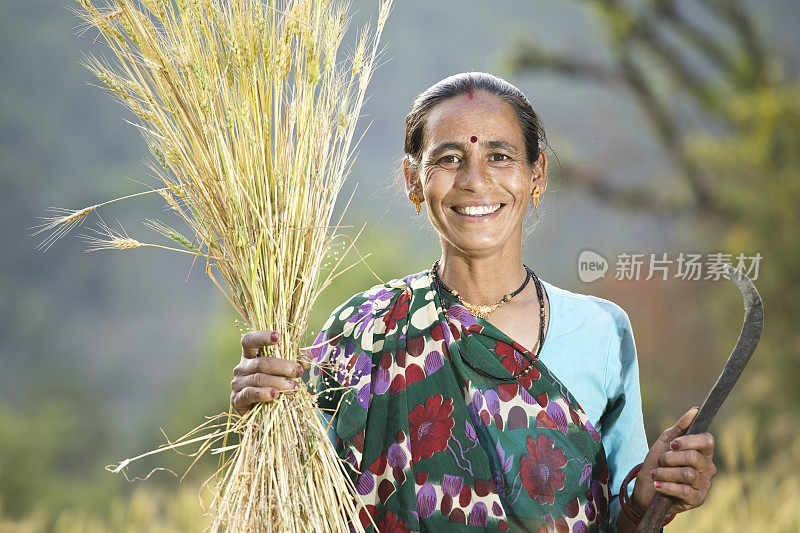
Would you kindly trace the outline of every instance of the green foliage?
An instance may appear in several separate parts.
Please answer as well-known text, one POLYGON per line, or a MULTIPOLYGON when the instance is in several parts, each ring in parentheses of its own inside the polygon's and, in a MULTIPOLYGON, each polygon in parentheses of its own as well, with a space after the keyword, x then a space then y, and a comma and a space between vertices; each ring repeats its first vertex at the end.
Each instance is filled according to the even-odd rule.
POLYGON ((199 489, 196 485, 185 485, 176 490, 165 491, 139 488, 132 495, 124 497, 116 496, 107 503, 107 511, 101 515, 81 508, 69 509, 51 514, 41 508, 25 517, 18 519, 8 516, 3 508, 0 508, 0 533, 161 533, 203 531, 209 527, 209 521, 203 515, 197 497, 199 489))
MULTIPOLYGON (((726 230, 725 247, 728 251, 745 250, 763 255, 757 285, 765 304, 765 328, 756 356, 744 382, 747 386, 747 407, 763 416, 767 425, 781 412, 789 412, 800 418, 800 392, 796 385, 800 372, 800 360, 796 348, 800 343, 800 333, 795 326, 800 313, 800 287, 796 279, 800 266, 800 240, 796 229, 800 226, 800 182, 797 178, 797 170, 800 166, 800 81, 793 82, 735 95, 727 104, 734 121, 734 133, 720 137, 704 135, 694 139, 692 155, 712 169, 716 177, 715 190, 720 202, 726 210, 738 214, 726 230), (781 398, 777 411, 775 403, 777 390, 781 398)), ((762 445, 762 453, 766 456, 778 451, 784 444, 779 442, 762 445)), ((739 309, 720 309, 721 319, 732 320, 731 314, 739 309)))
POLYGON ((50 509, 58 510, 80 504, 88 507, 103 508, 106 495, 118 485, 118 481, 109 476, 100 474, 99 458, 85 455, 87 451, 92 449, 92 443, 86 441, 97 433, 90 428, 92 420, 83 417, 80 410, 73 402, 48 399, 33 407, 19 411, 14 411, 0 407, 0 447, 3 451, 0 460, 0 501, 4 515, 15 517, 23 516, 45 503, 50 509))

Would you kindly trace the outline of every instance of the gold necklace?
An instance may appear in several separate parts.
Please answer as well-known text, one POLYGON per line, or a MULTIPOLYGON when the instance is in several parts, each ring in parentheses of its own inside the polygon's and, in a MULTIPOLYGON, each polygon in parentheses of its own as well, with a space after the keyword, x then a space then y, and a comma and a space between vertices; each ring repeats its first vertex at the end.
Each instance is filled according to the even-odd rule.
POLYGON ((510 300, 525 289, 528 283, 534 274, 526 265, 523 265, 527 274, 525 279, 521 286, 514 292, 504 295, 500 301, 492 305, 485 305, 473 304, 466 302, 458 292, 448 287, 441 279, 438 275, 438 260, 436 260, 432 267, 433 278, 449 293, 457 299, 473 316, 484 319, 490 314, 497 309, 504 303, 510 300))

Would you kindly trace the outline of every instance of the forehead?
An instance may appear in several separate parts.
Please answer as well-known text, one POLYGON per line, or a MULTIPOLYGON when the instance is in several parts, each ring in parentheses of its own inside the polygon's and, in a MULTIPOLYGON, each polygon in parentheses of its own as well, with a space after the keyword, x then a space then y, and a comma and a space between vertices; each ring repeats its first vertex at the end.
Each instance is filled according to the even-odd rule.
POLYGON ((508 103, 484 91, 476 91, 471 98, 466 94, 450 98, 438 104, 429 112, 424 129, 425 148, 442 142, 461 141, 474 135, 481 140, 503 140, 519 146, 523 143, 522 132, 514 108, 508 103))

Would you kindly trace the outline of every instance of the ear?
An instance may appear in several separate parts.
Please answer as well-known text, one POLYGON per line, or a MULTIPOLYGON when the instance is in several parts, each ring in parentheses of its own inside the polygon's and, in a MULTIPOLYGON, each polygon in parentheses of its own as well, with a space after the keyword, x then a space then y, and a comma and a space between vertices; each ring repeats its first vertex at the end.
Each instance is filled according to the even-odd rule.
POLYGON ((410 155, 406 155, 403 159, 402 167, 405 183, 407 195, 410 201, 412 192, 421 200, 419 201, 424 201, 424 197, 421 182, 417 168, 417 164, 412 159, 410 155))
POLYGON ((545 191, 547 184, 547 156, 545 150, 541 150, 539 156, 538 160, 534 163, 532 175, 531 194, 536 186, 542 193, 545 191))

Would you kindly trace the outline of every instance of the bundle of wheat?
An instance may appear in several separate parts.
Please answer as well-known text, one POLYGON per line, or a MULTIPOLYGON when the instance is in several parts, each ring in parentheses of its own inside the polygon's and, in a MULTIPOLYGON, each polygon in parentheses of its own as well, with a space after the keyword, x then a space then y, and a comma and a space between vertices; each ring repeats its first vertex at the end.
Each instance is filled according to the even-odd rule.
MULTIPOLYGON (((114 53, 113 61, 89 57, 86 64, 116 98, 140 119, 138 126, 158 162, 150 166, 164 186, 147 192, 158 193, 194 232, 191 239, 157 220, 147 224, 181 248, 145 243, 103 224, 89 239, 90 249, 125 249, 153 246, 183 251, 205 260, 208 275, 252 329, 272 329, 280 333, 282 357, 297 358, 309 311, 318 294, 341 270, 341 256, 334 268, 322 270, 323 257, 339 234, 331 223, 336 198, 353 161, 356 123, 379 52, 378 41, 393 0, 380 0, 376 30, 363 29, 347 62, 338 57, 348 21, 346 0, 115 0, 100 8, 88 0, 78 0, 80 17, 99 32, 94 40, 114 53)), ((318 416, 314 398, 302 387, 298 393, 285 395, 268 406, 262 405, 242 417, 231 414, 220 424, 218 418, 163 449, 197 443, 200 452, 215 451, 226 457, 216 479, 212 510, 215 531, 221 526, 233 531, 349 531, 348 523, 361 530, 355 493, 318 416), (236 433, 238 444, 225 446, 229 434, 236 433)), ((49 232, 43 243, 45 247, 111 201, 48 218, 39 230, 49 232)), ((113 468, 122 471, 130 459, 113 468)))

